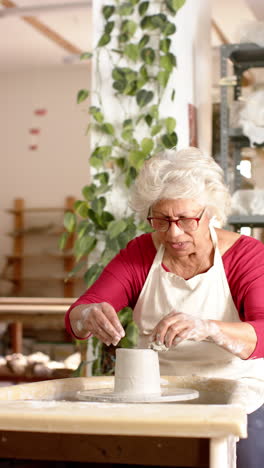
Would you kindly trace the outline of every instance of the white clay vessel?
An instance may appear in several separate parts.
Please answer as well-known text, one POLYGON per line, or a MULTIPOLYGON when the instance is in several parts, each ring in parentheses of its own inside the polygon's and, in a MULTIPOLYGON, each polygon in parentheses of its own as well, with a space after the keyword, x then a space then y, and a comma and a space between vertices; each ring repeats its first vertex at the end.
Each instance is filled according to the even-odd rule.
POLYGON ((161 391, 160 384, 160 374, 158 353, 150 349, 130 349, 118 348, 116 351, 115 378, 114 391, 116 394, 127 395, 160 395, 161 391))

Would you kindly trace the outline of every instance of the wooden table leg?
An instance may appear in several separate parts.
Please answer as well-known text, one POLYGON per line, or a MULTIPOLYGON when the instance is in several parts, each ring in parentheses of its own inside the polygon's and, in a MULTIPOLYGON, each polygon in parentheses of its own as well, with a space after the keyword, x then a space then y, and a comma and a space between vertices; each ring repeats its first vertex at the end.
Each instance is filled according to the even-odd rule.
POLYGON ((217 438, 218 437, 210 439, 210 468, 231 468, 229 461, 228 446, 228 437, 221 437, 217 438))
POLYGON ((21 322, 15 322, 10 325, 11 338, 11 342, 12 352, 15 353, 21 353, 22 351, 23 330, 23 326, 21 322))

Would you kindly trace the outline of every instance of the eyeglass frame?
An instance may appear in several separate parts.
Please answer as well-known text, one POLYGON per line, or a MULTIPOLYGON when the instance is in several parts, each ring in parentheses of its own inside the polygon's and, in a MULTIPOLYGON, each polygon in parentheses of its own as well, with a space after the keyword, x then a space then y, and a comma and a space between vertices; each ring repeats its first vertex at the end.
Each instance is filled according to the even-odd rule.
POLYGON ((204 208, 200 216, 201 217, 192 217, 180 218, 176 220, 175 220, 168 218, 155 217, 149 216, 146 218, 152 228, 151 221, 152 219, 156 219, 166 221, 169 223, 168 229, 164 231, 159 231, 153 228, 156 232, 168 232, 171 227, 172 223, 176 224, 179 229, 185 232, 193 232, 197 231, 199 227, 199 223, 206 209, 207 208, 204 208), (193 230, 187 231, 186 231, 177 225, 180 221, 184 221, 185 220, 195 220, 197 223, 197 228, 193 230))

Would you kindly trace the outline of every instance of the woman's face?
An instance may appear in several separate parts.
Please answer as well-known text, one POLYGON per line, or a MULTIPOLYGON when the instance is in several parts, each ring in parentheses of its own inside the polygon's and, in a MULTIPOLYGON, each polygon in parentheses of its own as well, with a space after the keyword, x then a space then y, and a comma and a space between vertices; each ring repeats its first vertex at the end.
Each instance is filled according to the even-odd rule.
POLYGON ((163 244, 168 254, 175 257, 181 257, 195 252, 203 247, 206 243, 210 241, 209 224, 209 219, 205 211, 203 211, 205 207, 201 205, 193 199, 166 199, 158 202, 152 206, 151 213, 151 217, 160 217, 175 220, 182 218, 201 218, 197 230, 186 232, 179 228, 175 223, 171 223, 169 229, 165 232, 156 231, 155 236, 159 243, 163 244))

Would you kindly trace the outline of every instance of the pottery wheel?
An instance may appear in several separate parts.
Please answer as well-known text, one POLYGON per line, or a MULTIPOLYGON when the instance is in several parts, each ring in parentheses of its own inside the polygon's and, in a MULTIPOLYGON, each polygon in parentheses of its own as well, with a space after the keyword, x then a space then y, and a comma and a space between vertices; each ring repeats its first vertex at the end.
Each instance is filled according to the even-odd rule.
POLYGON ((94 389, 82 391, 77 392, 77 399, 83 401, 109 402, 122 403, 162 403, 179 401, 190 400, 198 398, 199 392, 193 389, 179 388, 174 389, 170 387, 161 389, 161 394, 139 394, 127 395, 113 392, 113 389, 109 388, 108 389, 104 388, 94 389))

